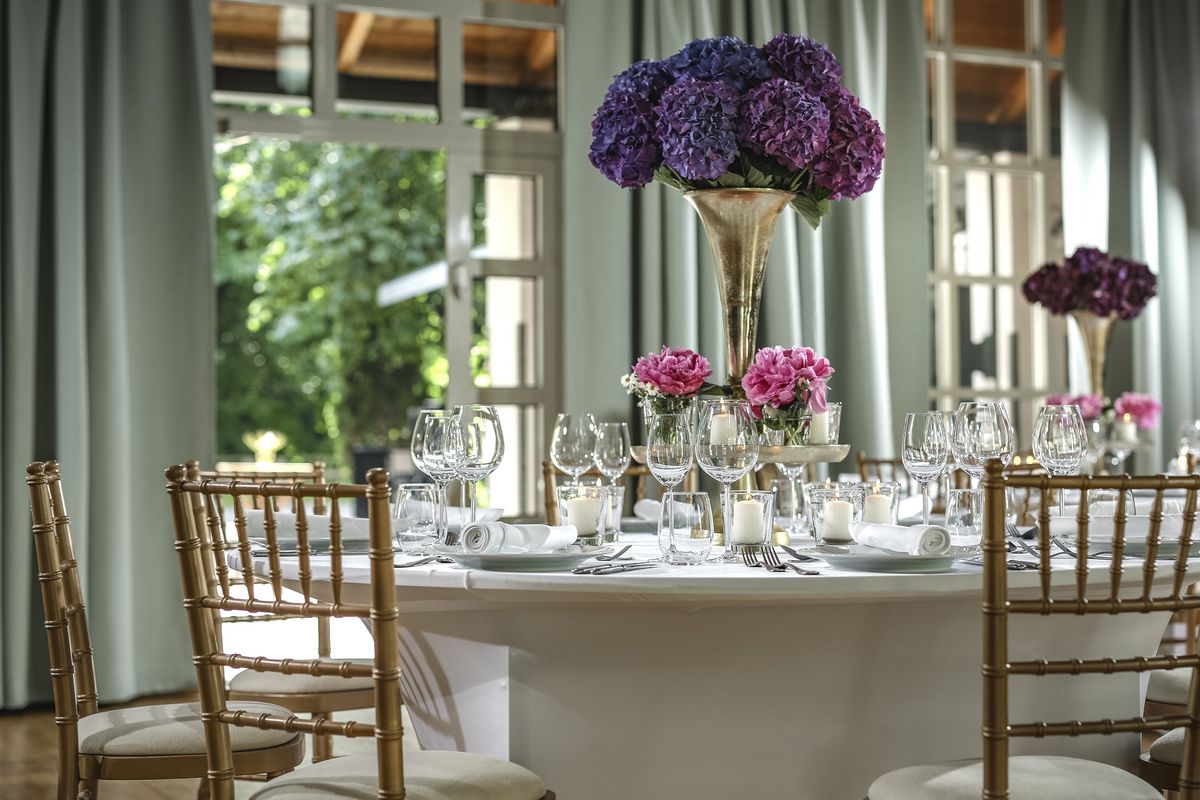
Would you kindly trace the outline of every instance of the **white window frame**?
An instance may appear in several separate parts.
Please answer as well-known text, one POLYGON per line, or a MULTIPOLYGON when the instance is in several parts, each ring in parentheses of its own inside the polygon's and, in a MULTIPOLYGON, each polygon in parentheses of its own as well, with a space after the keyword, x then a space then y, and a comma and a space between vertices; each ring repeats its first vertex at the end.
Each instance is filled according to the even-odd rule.
POLYGON ((311 116, 301 116, 213 107, 216 132, 227 136, 258 136, 322 142, 368 144, 412 150, 446 150, 446 250, 449 284, 445 293, 445 350, 451 371, 446 404, 488 403, 540 406, 542 430, 538 431, 533 455, 522 471, 524 512, 535 513, 540 509, 536 491, 541 472, 540 457, 561 401, 561 295, 562 291, 561 188, 565 70, 563 47, 565 15, 561 1, 553 6, 482 0, 245 0, 257 4, 307 7, 312 9, 311 116), (438 20, 438 120, 436 124, 341 117, 337 108, 337 14, 338 10, 433 18, 438 20), (463 25, 472 22, 553 30, 556 35, 557 117, 554 131, 521 131, 492 128, 480 129, 463 123, 464 54, 463 25), (537 278, 541 288, 538 385, 515 388, 476 387, 470 371, 472 329, 470 292, 455 295, 455 280, 508 275, 537 278), (462 237, 471 230, 473 207, 471 177, 479 172, 532 174, 537 177, 540 243, 536 258, 518 261, 471 259, 469 242, 462 237))
POLYGON ((960 401, 978 398, 1014 400, 1020 410, 1017 429, 1030 431, 1032 402, 1049 392, 1066 389, 1066 324, 1037 307, 1030 308, 1030 363, 1022 362, 1015 388, 985 391, 961 385, 958 293, 963 286, 1010 286, 1018 299, 1025 273, 1002 277, 955 274, 953 259, 953 191, 957 179, 966 172, 1019 176, 1031 180, 1030 238, 1031 270, 1060 254, 1051 252, 1051 237, 1047 225, 1052 191, 1058 191, 1061 204, 1061 159, 1050 153, 1049 71, 1063 69, 1063 59, 1046 51, 1046 0, 1025 0, 1027 49, 1023 51, 966 46, 953 43, 953 0, 935 0, 932 38, 926 41, 926 60, 934 77, 929 88, 932 119, 932 138, 928 164, 933 194, 933 262, 929 277, 933 304, 946 313, 938 314, 932 334, 936 381, 929 389, 929 400, 942 410, 953 410, 960 401), (958 62, 1023 68, 1028 71, 1028 158, 1012 164, 964 160, 955 156, 955 125, 954 64, 958 62))

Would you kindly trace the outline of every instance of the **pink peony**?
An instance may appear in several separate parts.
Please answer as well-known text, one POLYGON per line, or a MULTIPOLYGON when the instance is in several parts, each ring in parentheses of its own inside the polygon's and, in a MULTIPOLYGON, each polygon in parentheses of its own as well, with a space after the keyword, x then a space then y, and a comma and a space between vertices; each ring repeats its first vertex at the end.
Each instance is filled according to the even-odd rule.
POLYGON ((809 347, 790 348, 767 347, 758 351, 753 362, 742 379, 742 387, 753 406, 770 406, 777 409, 792 406, 801 394, 806 395, 809 407, 815 411, 823 411, 826 407, 826 389, 827 381, 834 371, 828 359, 819 356, 809 347))
POLYGON ((1065 393, 1048 395, 1045 399, 1045 405, 1077 405, 1080 410, 1081 417, 1086 421, 1097 419, 1104 413, 1104 399, 1098 394, 1086 394, 1073 396, 1065 393))
POLYGON ((1151 429, 1157 425, 1159 416, 1162 410, 1162 405, 1151 396, 1132 392, 1126 392, 1117 399, 1114 406, 1116 414, 1122 419, 1127 413, 1141 431, 1151 429))
POLYGON ((637 361, 633 368, 633 372, 639 380, 653 386, 664 395, 687 397, 697 393, 711 374, 711 368, 706 358, 690 350, 682 348, 671 348, 664 346, 660 352, 648 354, 637 361))

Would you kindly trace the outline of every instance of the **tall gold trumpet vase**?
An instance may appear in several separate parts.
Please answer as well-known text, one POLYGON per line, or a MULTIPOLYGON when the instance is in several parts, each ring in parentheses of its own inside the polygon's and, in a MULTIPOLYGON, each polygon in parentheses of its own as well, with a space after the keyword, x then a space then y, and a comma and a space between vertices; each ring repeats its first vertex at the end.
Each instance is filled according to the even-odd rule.
POLYGON ((1104 379, 1107 344, 1116 317, 1112 315, 1102 317, 1086 310, 1076 310, 1069 313, 1076 324, 1085 345, 1088 362, 1092 393, 1104 397, 1104 379))
POLYGON ((683 195, 696 210, 704 226, 713 256, 725 325, 729 385, 737 394, 741 394, 741 380, 753 358, 759 317, 766 258, 780 212, 795 198, 794 194, 780 190, 751 188, 693 190, 683 195))

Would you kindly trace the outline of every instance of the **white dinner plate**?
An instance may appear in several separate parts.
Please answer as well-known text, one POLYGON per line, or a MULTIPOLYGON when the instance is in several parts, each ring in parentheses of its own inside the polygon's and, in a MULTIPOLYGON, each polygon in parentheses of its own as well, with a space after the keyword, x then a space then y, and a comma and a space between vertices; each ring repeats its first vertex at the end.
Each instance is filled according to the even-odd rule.
POLYGON ((952 571, 955 561, 977 555, 982 551, 976 547, 952 547, 948 553, 943 555, 915 555, 894 553, 860 544, 855 543, 842 546, 836 545, 821 545, 799 551, 820 559, 836 569, 867 572, 927 574, 952 571))
MULTIPOLYGON (((1177 557, 1179 550, 1179 540, 1160 541, 1155 560, 1172 559, 1177 557)), ((1089 537, 1088 542, 1090 554, 1110 555, 1112 551, 1112 540, 1089 537)), ((1148 542, 1144 540, 1125 541, 1124 555, 1144 558, 1148 551, 1148 542)), ((1193 544, 1189 557, 1200 557, 1200 546, 1193 544)), ((1078 546, 1077 538, 1073 543, 1078 546)))
POLYGON ((470 554, 454 549, 443 549, 438 551, 461 566, 471 569, 508 572, 547 572, 570 571, 589 559, 612 552, 611 547, 586 547, 573 546, 563 549, 545 552, 517 553, 470 554))

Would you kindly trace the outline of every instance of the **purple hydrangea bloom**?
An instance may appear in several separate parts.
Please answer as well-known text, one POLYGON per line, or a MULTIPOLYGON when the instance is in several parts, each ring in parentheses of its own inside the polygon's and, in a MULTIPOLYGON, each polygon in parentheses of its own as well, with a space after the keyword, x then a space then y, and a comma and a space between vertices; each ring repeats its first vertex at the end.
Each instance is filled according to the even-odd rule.
POLYGON ((1096 248, 1080 247, 1062 264, 1046 264, 1027 277, 1022 286, 1022 292, 1029 302, 1042 305, 1055 315, 1062 315, 1074 310, 1086 310, 1101 316, 1113 315, 1126 320, 1136 318, 1151 298, 1157 295, 1157 278, 1147 265, 1124 258, 1114 257, 1096 248))
POLYGON ((831 97, 839 91, 842 72, 840 65, 833 53, 823 44, 801 35, 782 33, 763 46, 762 52, 773 71, 785 79, 798 84, 808 93, 822 97, 831 97))
POLYGON ((658 100, 662 91, 674 81, 675 77, 668 62, 646 59, 635 62, 613 78, 609 91, 619 88, 631 90, 653 102, 658 100))
POLYGON ((720 81, 703 81, 684 77, 665 90, 655 110, 657 114, 656 136, 662 147, 663 162, 686 180, 713 180, 723 174, 738 156, 739 148, 735 133, 738 111, 738 94, 730 85, 720 81))
POLYGON ((731 35, 714 38, 693 40, 667 61, 677 77, 688 77, 704 81, 723 81, 731 85, 739 92, 743 92, 772 77, 771 69, 759 49, 731 35))
POLYGON ((861 106, 857 97, 843 88, 825 102, 830 113, 828 143, 824 151, 811 166, 814 184, 830 191, 829 199, 857 198, 871 189, 881 174, 884 155, 884 135, 878 122, 861 106))
POLYGON ((589 160, 603 175, 623 188, 637 188, 645 185, 653 179, 653 173, 661 162, 660 147, 654 136, 655 122, 654 104, 648 99, 634 90, 613 86, 594 116, 592 123, 593 140, 589 152, 589 160))
POLYGON ((801 87, 782 78, 774 78, 753 89, 745 96, 738 128, 738 139, 746 149, 771 158, 796 171, 805 169, 826 146, 829 132, 830 114, 819 98, 805 91, 801 87))

